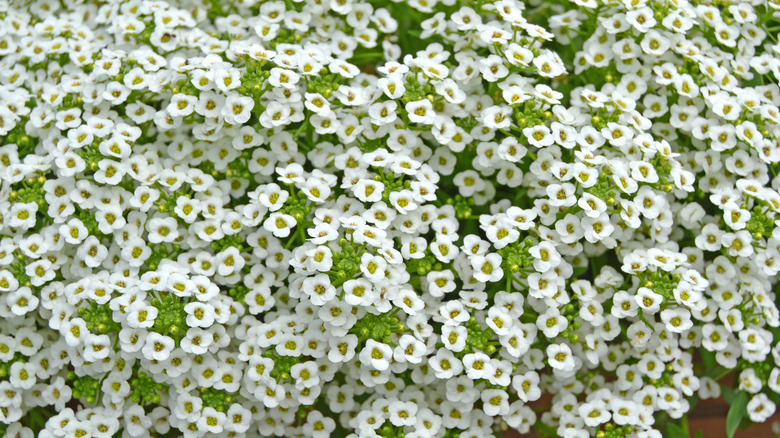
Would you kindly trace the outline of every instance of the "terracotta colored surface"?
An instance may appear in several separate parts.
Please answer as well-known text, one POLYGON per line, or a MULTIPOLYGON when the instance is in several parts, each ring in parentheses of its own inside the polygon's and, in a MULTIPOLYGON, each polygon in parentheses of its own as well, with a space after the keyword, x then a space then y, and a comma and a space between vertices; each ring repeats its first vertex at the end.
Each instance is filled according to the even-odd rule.
MULTIPOLYGON (((729 406, 724 400, 707 400, 700 403, 689 418, 689 428, 693 436, 697 431, 701 430, 704 438, 726 438, 726 418, 729 406)), ((773 437, 772 430, 772 422, 780 422, 780 416, 777 415, 765 423, 753 424, 750 428, 738 431, 735 436, 739 438, 768 438, 773 437)))
MULTIPOLYGON (((689 428, 692 438, 698 431, 702 431, 703 438, 727 438, 726 431, 726 418, 729 406, 723 399, 718 400, 709 400, 701 401, 689 415, 689 428)), ((774 417, 765 423, 752 425, 749 429, 737 431, 735 438, 771 438, 774 436, 772 432, 772 422, 780 422, 780 414, 776 414, 774 417)), ((533 433, 522 435, 514 431, 511 431, 504 434, 504 438, 536 438, 536 434, 533 433)))

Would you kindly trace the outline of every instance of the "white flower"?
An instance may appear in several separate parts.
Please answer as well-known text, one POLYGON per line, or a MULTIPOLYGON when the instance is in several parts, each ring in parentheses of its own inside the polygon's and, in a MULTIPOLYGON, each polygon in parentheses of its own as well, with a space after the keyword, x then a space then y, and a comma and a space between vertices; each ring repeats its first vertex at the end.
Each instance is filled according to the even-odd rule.
POLYGON ((488 311, 488 316, 486 319, 486 323, 497 335, 501 336, 510 333, 513 322, 508 310, 504 307, 491 307, 488 311))
POLYGON ((349 334, 342 338, 329 338, 328 343, 329 345, 328 358, 331 362, 336 363, 347 362, 355 355, 358 339, 354 334, 349 334))
POLYGON ((474 270, 474 276, 478 281, 487 282, 493 282, 498 281, 502 278, 504 273, 502 267, 501 269, 502 257, 498 254, 492 253, 484 256, 482 255, 476 255, 471 258, 471 265, 474 270))
POLYGON ((32 388, 37 381, 35 364, 29 363, 17 362, 11 363, 9 370, 9 381, 13 387, 22 389, 23 390, 28 390, 32 388))
POLYGON ((395 207, 399 214, 406 214, 418 208, 419 204, 416 203, 414 193, 409 190, 402 190, 400 191, 395 191, 390 193, 389 198, 390 204, 395 207))
POLYGON ((391 347, 385 344, 369 339, 361 351, 359 357, 361 363, 367 366, 369 366, 379 371, 385 371, 390 365, 390 361, 392 358, 392 351, 391 347))
POLYGON ((307 278, 303 283, 302 290, 308 296, 312 303, 319 306, 335 298, 336 293, 336 289, 331 283, 327 275, 323 274, 317 274, 316 276, 307 278))
POLYGON ((591 402, 580 404, 578 407, 578 412, 580 416, 588 427, 595 427, 601 424, 608 422, 612 416, 608 409, 608 406, 602 400, 595 400, 591 402))
POLYGON ((370 283, 363 279, 359 279, 355 280, 347 280, 343 286, 344 295, 343 299, 347 304, 355 306, 369 306, 375 298, 374 292, 370 283))
POLYGON ((547 338, 553 339, 568 326, 568 322, 566 318, 561 315, 557 308, 552 307, 547 310, 547 312, 539 316, 536 322, 536 325, 540 331, 542 331, 547 338))
POLYGON ((145 241, 141 237, 135 236, 127 240, 124 244, 124 246, 121 251, 122 258, 127 261, 131 267, 139 267, 152 255, 152 249, 147 246, 145 241))
POLYGON ((479 352, 466 354, 463 358, 463 366, 467 373, 468 377, 474 380, 482 378, 487 378, 487 376, 493 374, 493 370, 492 365, 488 356, 481 352, 479 352))
POLYGON ((681 307, 680 309, 666 309, 662 311, 660 315, 668 330, 675 333, 682 333, 693 326, 690 311, 681 307))
POLYGON ((294 217, 280 212, 274 212, 263 222, 263 228, 273 233, 277 237, 285 237, 289 236, 291 232, 291 228, 295 226, 297 222, 294 217))
POLYGON ((466 327, 459 325, 455 326, 451 325, 444 325, 442 328, 441 338, 444 345, 448 350, 455 352, 462 352, 466 345, 467 335, 467 331, 466 327))
POLYGON ((33 202, 25 203, 18 202, 13 204, 10 209, 8 216, 8 226, 12 227, 27 228, 33 227, 36 222, 36 214, 38 210, 38 204, 33 202))
POLYGON ((225 93, 238 87, 241 85, 240 76, 240 70, 233 68, 216 68, 210 72, 212 77, 218 89, 225 93))
POLYGON ((439 349, 434 357, 429 357, 429 363, 436 377, 442 379, 448 379, 460 374, 463 371, 464 367, 463 363, 449 350, 445 349, 439 349))
POLYGON ((127 314, 127 319, 128 325, 132 328, 149 328, 154 325, 154 321, 158 314, 158 310, 156 307, 143 304, 136 306, 127 314))
POLYGON ((60 333, 64 335, 67 344, 72 347, 78 346, 86 337, 89 333, 86 326, 86 322, 80 318, 74 318, 61 324, 60 329, 60 333))
POLYGON ((250 427, 252 419, 252 413, 248 408, 244 407, 237 403, 235 403, 230 405, 226 413, 226 421, 223 428, 227 431, 239 433, 245 433, 250 427))
POLYGON ((663 301, 663 296, 654 292, 650 289, 645 287, 641 287, 637 290, 637 294, 633 297, 636 303, 644 312, 651 314, 658 312, 663 301))
POLYGON ((172 97, 167 109, 168 113, 173 117, 182 117, 187 116, 193 113, 195 109, 195 105, 198 100, 197 96, 182 94, 176 94, 172 97))
POLYGON ((405 105, 405 109, 411 122, 432 125, 435 119, 436 114, 430 101, 426 99, 410 102, 405 105))
POLYGON ((512 386, 517 392, 518 397, 525 402, 537 400, 541 395, 541 390, 539 386, 539 376, 537 372, 533 371, 529 371, 524 374, 517 374, 512 377, 512 386))
POLYGON ((523 128, 523 134, 532 146, 543 147, 552 145, 554 142, 554 138, 549 128, 545 125, 536 125, 531 127, 523 128))
POLYGON ((225 122, 235 125, 238 125, 247 122, 251 115, 251 111, 254 106, 254 100, 250 97, 237 94, 229 94, 226 99, 221 111, 221 115, 225 118, 225 122))
POLYGON ((397 99, 404 95, 405 89, 403 82, 403 76, 399 74, 392 74, 387 77, 381 78, 377 81, 377 85, 379 89, 383 91, 388 98, 393 99, 397 99))
POLYGON ((186 323, 189 327, 195 327, 208 328, 214 323, 216 316, 213 306, 208 303, 190 302, 184 306, 184 310, 187 314, 186 323))
POLYGON ((356 197, 363 202, 369 202, 373 203, 381 200, 385 187, 383 183, 377 181, 365 179, 361 179, 353 186, 351 188, 356 197))
POLYGON ((747 405, 747 410, 750 420, 754 422, 764 422, 775 413, 776 406, 764 393, 759 393, 751 398, 747 405))
POLYGON ((715 224, 709 223, 702 228, 700 234, 696 236, 695 241, 697 247, 709 251, 715 251, 721 248, 721 238, 724 233, 715 224))
POLYGON ((728 251, 729 255, 733 256, 748 257, 754 253, 754 249, 752 245, 752 237, 747 230, 742 230, 735 233, 724 233, 721 238, 721 243, 728 251))
POLYGON ((271 68, 270 75, 268 80, 271 85, 278 87, 293 88, 295 84, 299 81, 300 77, 298 74, 292 71, 280 68, 271 68))
POLYGON ((481 393, 482 409, 488 416, 506 415, 509 411, 509 396, 505 391, 498 389, 489 389, 481 393))
POLYGON ((163 361, 169 357, 175 345, 174 340, 170 337, 154 332, 150 332, 146 339, 142 352, 145 358, 152 360, 163 361))
MULTIPOLYGON (((6 295, 5 301, 11 311, 15 315, 22 316, 34 310, 38 305, 39 301, 38 297, 33 294, 32 290, 28 287, 22 287, 6 295)), ((39 269, 43 269, 41 266, 39 269)))
POLYGON ((491 106, 483 111, 482 116, 482 121, 485 126, 492 129, 505 129, 509 127, 511 120, 512 111, 510 107, 491 106))
POLYGON ((780 73, 771 17, 780 7, 776 2, 732 2, 723 6, 681 4, 661 15, 647 2, 611 2, 606 15, 595 0, 577 0, 545 14, 534 4, 500 0, 485 10, 453 0, 443 0, 446 11, 419 0, 388 6, 357 1, 237 3, 221 13, 164 2, 140 2, 94 8, 59 2, 5 5, 1 44, 0 189, 0 359, 7 363, 8 378, 0 384, 0 418, 12 436, 76 436, 213 435, 377 436, 389 425, 414 438, 430 438, 451 429, 464 436, 487 436, 506 425, 527 433, 538 420, 564 438, 585 438, 612 423, 642 438, 659 438, 658 411, 678 420, 690 409, 690 397, 718 397, 721 389, 713 379, 693 375, 702 365, 695 348, 704 348, 723 369, 739 368, 739 389, 752 395, 746 412, 758 422, 775 412, 768 391, 780 388, 780 350, 772 330, 780 321, 772 287, 780 267, 780 183, 772 163, 780 162, 780 89, 770 80, 780 73), (61 375, 66 367, 101 384, 92 410, 66 408, 73 395, 91 395, 61 375), (169 388, 162 397, 128 401, 144 375, 169 388), (50 404, 59 412, 39 431, 30 429, 30 408, 50 404), (543 398, 552 393, 551 405, 536 413, 526 404, 543 398), (215 405, 214 390, 231 397, 215 405), (587 367, 589 379, 573 378, 587 367))
POLYGON ((148 235, 148 239, 151 243, 172 242, 179 236, 178 225, 175 219, 171 217, 155 217, 146 222, 146 227, 149 233, 148 235))
POLYGON ((361 257, 360 268, 362 273, 371 281, 378 281, 384 278, 386 269, 388 265, 387 261, 382 257, 373 255, 369 253, 364 253, 361 257))
POLYGON ((111 339, 106 335, 95 335, 89 334, 84 341, 84 359, 89 362, 95 362, 104 359, 109 356, 111 345, 111 339))
POLYGON ((551 344, 546 348, 546 352, 548 359, 548 363, 553 369, 566 372, 573 370, 575 366, 575 362, 570 347, 566 344, 551 344))
POLYGON ((546 272, 558 266, 561 262, 561 257, 553 244, 545 241, 534 246, 529 249, 529 254, 535 259, 533 263, 535 269, 539 272, 546 272))
POLYGON ((611 235, 614 229, 614 225, 611 224, 607 215, 603 214, 596 218, 584 217, 581 223, 585 231, 584 237, 587 241, 593 243, 603 240, 611 235))
POLYGON ((446 270, 444 271, 433 271, 428 273, 426 277, 428 284, 428 292, 435 297, 440 297, 447 293, 451 292, 456 289, 455 277, 452 271, 446 270))
POLYGON ((197 421, 199 431, 202 430, 215 434, 221 433, 227 420, 226 414, 218 411, 212 407, 208 406, 201 411, 200 417, 197 421))
MULTIPOLYGON (((539 56, 538 56, 533 59, 533 63, 536 68, 538 73, 543 76, 553 78, 565 73, 565 68, 559 57, 549 50, 542 50, 539 56)), ((543 34, 542 36, 547 36, 543 34)))
POLYGON ((215 261, 217 264, 217 274, 224 276, 228 276, 240 271, 245 266, 246 262, 238 248, 232 246, 216 255, 215 261))
POLYGON ((336 427, 336 424, 334 420, 330 418, 324 417, 322 413, 316 410, 308 412, 306 419, 306 423, 303 429, 305 434, 314 438, 325 438, 329 437, 336 427))

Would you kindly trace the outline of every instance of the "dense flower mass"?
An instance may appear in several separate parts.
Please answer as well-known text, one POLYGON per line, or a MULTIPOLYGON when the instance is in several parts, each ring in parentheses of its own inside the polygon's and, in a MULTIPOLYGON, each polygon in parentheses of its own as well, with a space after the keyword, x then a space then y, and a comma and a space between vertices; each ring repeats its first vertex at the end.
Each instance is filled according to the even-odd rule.
POLYGON ((731 404, 728 428, 771 418, 780 399, 780 319, 776 299, 780 260, 780 142, 780 2, 773 0, 408 0, 75 1, 4 1, 0 5, 0 435, 6 437, 226 437, 473 438, 513 429, 566 438, 689 437, 685 415, 699 399, 725 396, 731 404))

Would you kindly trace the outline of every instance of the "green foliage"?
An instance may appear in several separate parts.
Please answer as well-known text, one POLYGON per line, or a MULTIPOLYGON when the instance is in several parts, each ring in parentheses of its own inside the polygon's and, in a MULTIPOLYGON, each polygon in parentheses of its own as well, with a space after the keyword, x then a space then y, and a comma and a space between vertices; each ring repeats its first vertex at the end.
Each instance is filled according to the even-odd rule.
POLYGON ((100 304, 90 300, 87 307, 82 307, 78 309, 77 313, 86 323, 87 328, 91 333, 104 334, 115 333, 121 331, 121 325, 113 320, 112 316, 113 312, 108 303, 100 304))
POLYGON ((747 412, 746 408, 749 400, 749 394, 743 391, 735 392, 727 388, 723 388, 724 394, 730 405, 726 420, 726 432, 728 437, 732 438, 742 422, 747 416, 747 412))
POLYGON ((209 387, 210 388, 198 387, 198 393, 203 401, 204 407, 211 407, 217 410, 217 411, 225 413, 234 401, 234 397, 223 390, 221 390, 209 387))
POLYGON ((98 399, 101 384, 99 380, 91 376, 86 375, 84 376, 77 376, 75 372, 72 371, 68 373, 68 380, 72 382, 73 394, 72 392, 74 398, 79 399, 83 402, 91 405, 95 403, 98 399))
POLYGON ((367 314, 360 318, 350 330, 350 333, 356 334, 361 344, 369 339, 388 344, 392 344, 391 334, 401 332, 406 328, 395 315, 394 313, 372 314, 367 314))
POLYGON ((133 402, 143 405, 156 404, 160 402, 161 398, 160 394, 163 392, 167 392, 168 386, 164 384, 156 382, 150 375, 142 371, 137 371, 134 377, 130 379, 130 386, 132 391, 129 397, 133 402))
POLYGON ((186 321, 187 314, 184 310, 185 303, 183 303, 179 297, 172 295, 168 295, 161 298, 153 298, 150 303, 159 310, 153 326, 149 330, 172 337, 177 343, 185 335, 188 328, 186 321))

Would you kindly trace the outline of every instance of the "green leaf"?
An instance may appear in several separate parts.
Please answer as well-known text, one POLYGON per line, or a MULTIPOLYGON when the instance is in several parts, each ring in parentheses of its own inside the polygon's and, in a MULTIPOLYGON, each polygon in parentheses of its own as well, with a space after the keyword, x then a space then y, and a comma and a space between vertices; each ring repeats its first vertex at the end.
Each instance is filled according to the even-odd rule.
POLYGON ((721 390, 723 398, 724 398, 729 405, 733 404, 734 401, 738 394, 738 392, 733 390, 733 389, 723 386, 721 386, 721 390))
POLYGON ((667 426, 667 431, 666 438, 689 438, 688 433, 684 429, 684 428, 677 424, 673 423, 669 423, 667 426))
POLYGON ((730 402, 731 406, 728 412, 726 422, 726 430, 728 438, 732 438, 734 435, 741 422, 746 416, 747 413, 746 408, 749 397, 746 392, 739 392, 734 399, 730 402))
POLYGON ((706 370, 713 370, 718 365, 716 359, 716 354, 705 349, 701 349, 700 351, 702 359, 702 362, 706 370))
POLYGON ((704 438, 703 433, 700 429, 696 434, 694 438, 704 438))

